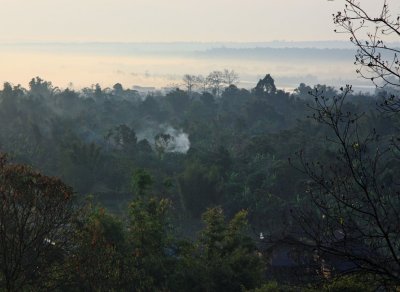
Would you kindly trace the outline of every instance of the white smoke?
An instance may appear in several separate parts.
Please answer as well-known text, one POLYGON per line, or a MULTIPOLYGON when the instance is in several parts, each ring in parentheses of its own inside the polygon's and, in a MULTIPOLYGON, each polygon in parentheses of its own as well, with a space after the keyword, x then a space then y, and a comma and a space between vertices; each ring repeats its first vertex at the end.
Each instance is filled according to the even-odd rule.
POLYGON ((168 152, 172 152, 185 153, 189 150, 190 146, 190 142, 188 134, 185 133, 181 130, 174 129, 174 128, 170 126, 169 125, 163 133, 168 134, 173 137, 172 141, 171 142, 166 150, 168 152))
POLYGON ((149 143, 155 147, 155 141, 154 139, 156 135, 161 134, 168 134, 173 138, 169 141, 165 152, 187 153, 190 147, 189 135, 181 129, 176 129, 169 125, 163 124, 159 125, 151 124, 147 124, 145 128, 137 133, 138 140, 145 139, 149 141, 149 143))

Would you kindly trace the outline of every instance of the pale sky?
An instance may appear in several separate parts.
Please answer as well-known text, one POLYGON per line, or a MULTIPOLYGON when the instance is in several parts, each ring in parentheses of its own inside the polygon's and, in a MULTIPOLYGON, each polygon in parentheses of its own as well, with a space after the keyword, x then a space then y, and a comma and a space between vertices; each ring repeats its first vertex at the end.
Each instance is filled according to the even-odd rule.
MULTIPOLYGON (((348 40, 348 36, 334 33, 335 26, 332 21, 332 14, 344 8, 344 0, 136 0, 0 0, 0 83, 5 81, 26 86, 32 76, 39 76, 65 88, 71 81, 77 89, 98 82, 104 86, 110 86, 117 82, 122 82, 124 86, 140 85, 161 87, 179 83, 184 73, 205 75, 213 70, 234 69, 240 76, 244 86, 250 86, 267 73, 271 73, 276 79, 277 85, 286 88, 296 87, 300 82, 306 82, 333 84, 346 84, 349 79, 356 78, 352 62, 343 63, 331 62, 322 66, 316 61, 311 64, 302 60, 258 60, 233 58, 227 59, 199 59, 182 56, 136 55, 133 51, 126 55, 110 54, 101 54, 88 45, 82 50, 82 46, 66 46, 73 51, 66 52, 63 47, 51 46, 49 42, 242 42, 297 41, 348 40), (35 47, 25 46, 24 42, 40 43, 35 47)), ((377 13, 384 0, 360 0, 365 8, 377 13)), ((400 0, 389 0, 393 11, 400 12, 400 0)))
MULTIPOLYGON (((342 35, 333 34, 332 14, 344 8, 344 0, 331 1, 323 0, 0 0, 0 42, 31 41, 111 41, 137 42, 210 41, 233 41, 238 42, 284 40, 291 41, 345 39, 342 35)), ((360 0, 365 7, 378 7, 384 0, 360 0)), ((396 0, 394 10, 400 11, 400 1, 396 0)))

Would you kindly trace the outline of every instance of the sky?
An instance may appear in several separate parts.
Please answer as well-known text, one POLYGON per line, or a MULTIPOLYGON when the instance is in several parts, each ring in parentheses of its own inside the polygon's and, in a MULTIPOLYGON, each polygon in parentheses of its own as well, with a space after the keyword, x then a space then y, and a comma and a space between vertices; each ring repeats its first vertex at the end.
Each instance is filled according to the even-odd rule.
MULTIPOLYGON (((344 0, 197 0, 0 0, 0 42, 126 42, 172 42, 176 41, 193 42, 251 42, 281 40, 292 41, 343 40, 343 36, 333 33, 332 13, 344 8, 344 0)), ((375 10, 383 0, 362 0, 363 6, 375 10)), ((396 10, 400 12, 400 4, 393 0, 396 10)))
MULTIPOLYGON (((146 56, 130 51, 126 44, 117 44, 120 48, 113 53, 105 52, 105 42, 132 43, 169 43, 178 42, 178 52, 186 46, 180 42, 195 42, 218 47, 232 42, 249 44, 276 41, 294 42, 336 40, 348 42, 348 36, 334 33, 335 26, 331 15, 344 8, 345 0, 139 0, 0 0, 0 83, 7 81, 26 87, 31 77, 39 76, 63 88, 73 83, 77 89, 99 82, 102 86, 111 86, 118 81, 128 88, 136 85, 162 87, 178 84, 184 74, 207 74, 213 70, 234 69, 241 77, 241 86, 252 86, 267 72, 276 77, 277 85, 283 88, 292 88, 302 82, 343 84, 347 78, 356 78, 352 62, 331 62, 322 66, 317 59, 311 64, 302 60, 274 60, 247 58, 218 59, 214 58, 194 58, 183 55, 171 55, 163 50, 163 55, 151 54, 151 49, 146 47, 146 56), (128 51, 121 55, 118 50, 128 51), (94 47, 93 43, 104 47, 94 47)), ((384 0, 359 0, 367 11, 378 11, 384 0)), ((400 10, 400 0, 388 0, 394 12, 400 10)))

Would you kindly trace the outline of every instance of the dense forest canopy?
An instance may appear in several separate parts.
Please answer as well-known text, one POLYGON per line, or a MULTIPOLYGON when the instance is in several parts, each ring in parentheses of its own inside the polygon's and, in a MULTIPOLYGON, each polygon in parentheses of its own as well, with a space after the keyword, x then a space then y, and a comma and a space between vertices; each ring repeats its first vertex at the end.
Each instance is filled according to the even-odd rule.
MULTIPOLYGON (((94 207, 99 204, 107 209, 89 211, 88 224, 93 220, 119 220, 125 221, 128 202, 137 201, 129 208, 139 208, 140 212, 151 212, 137 220, 165 220, 160 218, 145 219, 149 216, 158 216, 145 208, 171 208, 175 211, 169 217, 183 238, 194 240, 202 228, 201 213, 223 211, 230 217, 245 211, 250 225, 247 234, 262 251, 270 240, 282 240, 300 230, 292 215, 292 210, 310 205, 306 195, 308 176, 289 164, 288 158, 294 157, 296 151, 302 150, 302 157, 310 160, 316 157, 324 164, 332 159, 336 147, 329 142, 330 131, 309 118, 313 113, 314 97, 309 93, 318 92, 330 97, 339 96, 341 91, 325 85, 309 86, 302 84, 291 94, 277 89, 271 76, 267 74, 253 90, 241 89, 224 81, 223 76, 230 76, 232 83, 238 78, 237 73, 227 70, 223 72, 215 71, 210 74, 210 87, 203 88, 195 76, 185 75, 186 86, 172 90, 168 93, 152 92, 145 95, 117 84, 111 89, 102 89, 99 85, 79 91, 61 90, 39 77, 31 79, 28 89, 5 83, 1 93, 1 123, 0 138, 1 148, 13 161, 31 165, 45 174, 59 177, 75 190, 78 202, 92 194, 94 207), (145 204, 161 204, 165 207, 151 207, 145 204)), ((382 135, 388 138, 395 134, 397 116, 382 116, 375 111, 382 98, 397 91, 393 88, 389 91, 379 90, 373 95, 349 92, 343 107, 347 111, 365 113, 359 122, 362 128, 373 128, 382 135)), ((394 163, 385 172, 385 180, 392 180, 398 166, 394 163)), ((89 224, 87 232, 95 232, 89 224)), ((111 224, 111 228, 110 232, 118 232, 111 224)), ((130 218, 132 224, 141 224, 130 218)), ((108 260, 117 260, 112 254, 108 260)), ((138 216, 133 210, 132 216, 138 216)))
POLYGON ((145 93, 116 84, 108 89, 98 84, 78 90, 62 89, 39 77, 32 78, 27 88, 6 82, 0 92, 0 291, 11 291, 397 291, 400 286, 400 188, 398 183, 400 146, 399 130, 400 92, 399 48, 387 44, 386 36, 400 35, 400 17, 393 17, 385 0, 378 16, 369 15, 355 0, 346 0, 345 10, 332 15, 340 32, 348 34, 357 51, 354 62, 358 74, 376 86, 375 93, 356 92, 350 84, 339 88, 319 84, 313 85, 302 83, 292 92, 279 89, 270 73, 256 82, 253 89, 239 88, 240 75, 232 69, 215 70, 206 75, 185 74, 180 85, 165 91, 148 89, 145 93), (368 40, 364 40, 359 34, 366 31, 368 40))

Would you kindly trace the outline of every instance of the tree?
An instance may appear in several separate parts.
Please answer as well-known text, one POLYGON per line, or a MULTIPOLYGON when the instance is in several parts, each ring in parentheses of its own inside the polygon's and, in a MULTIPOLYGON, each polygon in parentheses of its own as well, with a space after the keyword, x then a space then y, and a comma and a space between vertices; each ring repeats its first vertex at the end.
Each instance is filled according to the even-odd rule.
POLYGON ((3 100, 7 98, 15 98, 16 95, 14 91, 13 93, 13 88, 11 84, 7 82, 6 81, 3 85, 3 89, 1 93, 1 99, 3 100))
POLYGON ((308 185, 308 193, 313 203, 313 208, 306 210, 299 210, 296 215, 308 241, 320 251, 322 255, 333 255, 348 263, 348 269, 352 271, 360 271, 364 273, 373 273, 382 279, 392 281, 396 283, 400 283, 400 189, 395 179, 387 179, 400 170, 397 163, 392 163, 396 154, 392 149, 389 142, 382 139, 375 130, 364 129, 360 127, 363 115, 347 111, 345 100, 352 90, 349 86, 342 89, 342 94, 330 98, 316 91, 312 93, 315 98, 314 113, 312 118, 320 124, 328 127, 332 134, 328 136, 328 140, 331 144, 332 159, 328 164, 319 161, 309 162, 301 151, 298 155, 301 166, 298 168, 311 179, 308 185))
POLYGON ((223 73, 224 81, 227 86, 236 85, 239 81, 239 75, 233 70, 224 69, 223 73))
MULTIPOLYGON (((400 36, 400 17, 390 11, 388 1, 384 0, 381 9, 374 15, 370 14, 362 5, 360 2, 353 0, 345 0, 346 4, 345 9, 333 15, 334 23, 339 27, 335 32, 346 33, 350 35, 350 41, 356 46, 357 50, 354 64, 358 67, 357 72, 360 76, 369 80, 377 86, 400 86, 400 61, 399 59, 400 49, 387 43, 391 41, 397 41, 400 36)), ((400 103, 399 96, 392 95, 385 99, 382 105, 382 108, 391 112, 396 112, 400 111, 400 103)))
POLYGON ((188 106, 190 102, 189 96, 190 94, 189 89, 187 93, 179 89, 175 90, 170 92, 166 95, 166 99, 167 101, 171 106, 174 113, 178 115, 182 115, 188 106))
POLYGON ((152 177, 146 170, 142 169, 136 169, 134 173, 132 179, 132 184, 133 192, 136 194, 140 196, 144 196, 146 193, 151 187, 153 183, 153 179, 152 177))
POLYGON ((114 144, 128 153, 132 153, 135 148, 137 143, 137 139, 135 131, 126 125, 122 124, 116 127, 115 127, 109 131, 105 138, 108 140, 113 139, 114 144))
POLYGON ((206 209, 208 207, 219 203, 221 199, 221 185, 220 187, 221 177, 218 168, 214 165, 209 165, 205 166, 198 161, 194 161, 187 164, 184 171, 181 175, 179 181, 184 200, 185 208, 190 211, 193 216, 197 217, 201 215, 206 209))
POLYGON ((172 246, 171 227, 168 216, 171 204, 169 200, 152 198, 148 199, 144 198, 140 198, 133 201, 130 205, 130 222, 129 229, 130 241, 133 247, 132 256, 132 265, 135 272, 133 276, 134 280, 135 291, 167 291, 168 278, 173 271, 173 264, 176 259, 172 256, 173 252, 172 246))
POLYGON ((46 285, 50 285, 51 281, 57 281, 57 276, 61 273, 57 269, 61 266, 71 229, 71 224, 74 214, 72 189, 64 184, 59 179, 45 176, 24 165, 12 164, 8 163, 6 156, 2 154, 0 158, 0 277, 0 287, 6 291, 39 290, 45 289, 46 285))
POLYGON ((35 77, 37 78, 32 78, 30 82, 29 83, 30 93, 35 96, 46 97, 48 97, 54 93, 52 92, 58 91, 58 88, 53 88, 52 83, 47 81, 45 81, 39 77, 35 77))
POLYGON ((224 73, 220 71, 214 71, 210 73, 209 74, 206 78, 208 86, 210 87, 212 92, 215 96, 219 96, 222 89, 224 85, 224 73))
POLYGON ((229 86, 225 88, 224 92, 222 93, 222 97, 228 100, 232 97, 241 97, 241 90, 235 85, 229 85, 229 86))
POLYGON ((294 90, 295 94, 301 98, 306 99, 310 97, 309 93, 312 91, 312 88, 303 83, 299 83, 301 84, 295 89, 294 90))
POLYGON ((0 118, 3 118, 3 121, 6 122, 15 117, 18 111, 18 99, 26 93, 25 89, 22 88, 21 85, 13 86, 9 83, 5 82, 3 86, 3 89, 0 96, 1 113, 0 118))
POLYGON ((183 82, 187 92, 188 96, 191 96, 194 89, 200 85, 202 81, 202 77, 194 75, 186 74, 183 77, 183 82))
POLYGON ((143 115, 147 115, 151 117, 156 120, 159 120, 162 115, 161 114, 160 104, 157 101, 153 96, 149 94, 149 95, 146 96, 145 100, 140 104, 139 109, 141 114, 143 115))
POLYGON ((98 178, 101 173, 104 166, 104 156, 101 147, 94 143, 87 144, 83 143, 73 143, 70 147, 68 155, 67 165, 65 166, 68 177, 73 187, 77 189, 81 193, 89 192, 92 187, 96 184, 98 178))
POLYGON ((273 79, 270 74, 268 74, 263 78, 265 79, 260 79, 256 86, 253 90, 256 96, 262 97, 268 95, 270 95, 276 93, 276 87, 273 79))
MULTIPOLYGON (((400 191, 397 179, 393 174, 399 172, 398 159, 398 146, 394 138, 381 137, 374 129, 368 129, 360 127, 364 114, 352 112, 346 109, 345 99, 351 92, 351 86, 346 86, 340 94, 330 98, 317 90, 313 94, 315 102, 313 118, 319 123, 328 127, 333 133, 328 138, 333 147, 335 159, 331 163, 309 162, 300 151, 301 170, 311 179, 308 191, 316 209, 300 211, 299 221, 308 237, 322 254, 331 254, 350 262, 350 270, 376 274, 382 280, 392 281, 397 285, 400 281, 400 191)), ((354 0, 346 0, 345 9, 333 15, 334 22, 339 28, 337 32, 350 34, 350 40, 357 48, 354 65, 358 66, 357 72, 360 76, 369 80, 377 86, 400 86, 400 65, 398 57, 399 49, 387 44, 387 41, 394 40, 400 36, 400 17, 391 14, 387 0, 383 1, 381 10, 375 15, 370 14, 361 3, 354 0)), ((389 113, 400 112, 400 97, 392 94, 384 99, 380 108, 389 113)))
POLYGON ((248 289, 256 288, 261 282, 263 270, 263 264, 261 259, 257 253, 254 243, 248 234, 247 211, 239 211, 228 223, 221 208, 216 207, 207 210, 202 216, 205 226, 201 233, 200 244, 203 251, 203 259, 207 268, 209 282, 204 284, 205 291, 243 291, 243 288, 248 289))
POLYGON ((207 92, 208 84, 207 78, 203 77, 205 76, 199 75, 197 77, 199 86, 203 94, 207 92))
POLYGON ((123 94, 124 90, 122 85, 120 84, 122 83, 117 83, 113 85, 113 90, 116 95, 119 95, 123 94))
POLYGON ((126 230, 121 221, 107 213, 104 208, 94 207, 90 203, 78 221, 79 225, 70 239, 74 247, 72 251, 68 256, 66 266, 66 271, 71 271, 71 273, 65 272, 66 284, 63 290, 107 291, 117 289, 120 291, 124 291, 129 283, 130 275, 128 252, 127 237, 126 230))
POLYGON ((92 86, 94 89, 93 88, 93 93, 95 98, 98 99, 102 98, 103 94, 103 92, 101 87, 98 83, 92 86))

